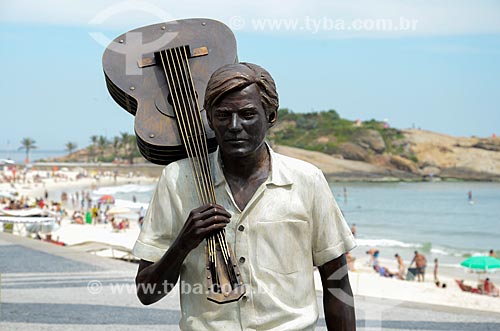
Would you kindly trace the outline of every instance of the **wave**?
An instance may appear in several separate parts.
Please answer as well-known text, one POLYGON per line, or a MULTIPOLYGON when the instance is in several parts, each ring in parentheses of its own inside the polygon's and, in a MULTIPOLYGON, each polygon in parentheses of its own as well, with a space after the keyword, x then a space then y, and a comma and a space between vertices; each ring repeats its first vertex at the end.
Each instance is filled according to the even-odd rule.
POLYGON ((450 256, 459 257, 467 257, 477 255, 487 255, 487 252, 476 251, 472 250, 460 249, 447 247, 443 247, 439 246, 433 247, 432 243, 428 242, 424 243, 406 243, 401 241, 390 239, 356 239, 358 246, 371 247, 391 247, 395 248, 418 249, 425 253, 430 253, 434 255, 450 256))
POLYGON ((93 191, 92 192, 93 195, 110 195, 118 193, 136 193, 149 192, 154 190, 155 186, 156 185, 143 185, 131 184, 127 184, 127 185, 104 187, 103 187, 93 191))
POLYGON ((126 207, 132 210, 133 210, 137 211, 141 209, 141 207, 146 210, 150 204, 146 203, 134 202, 130 200, 116 199, 115 202, 114 206, 119 207, 126 207))
POLYGON ((458 253, 452 254, 450 252, 443 249, 436 248, 432 248, 430 251, 431 253, 441 255, 458 255, 456 254, 460 255, 458 253))
POLYGON ((419 248, 423 246, 419 244, 407 243, 405 243, 400 241, 389 239, 356 239, 358 246, 381 247, 393 247, 414 248, 419 248))

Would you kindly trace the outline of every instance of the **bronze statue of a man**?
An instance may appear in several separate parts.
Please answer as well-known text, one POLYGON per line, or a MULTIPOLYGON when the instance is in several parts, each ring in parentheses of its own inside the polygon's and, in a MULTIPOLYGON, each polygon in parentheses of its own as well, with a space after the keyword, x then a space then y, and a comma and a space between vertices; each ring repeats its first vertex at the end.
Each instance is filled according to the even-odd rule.
POLYGON ((165 296, 180 279, 182 317, 180 323, 181 330, 314 330, 318 317, 317 300, 312 267, 317 266, 321 274, 326 322, 329 330, 355 330, 355 313, 344 254, 355 246, 354 239, 335 201, 329 186, 321 171, 309 163, 275 153, 265 142, 266 133, 278 120, 278 97, 274 81, 268 72, 259 66, 247 62, 223 66, 213 74, 208 84, 205 99, 205 107, 210 125, 215 133, 219 148, 210 158, 218 204, 199 206, 193 187, 188 160, 180 160, 165 167, 144 220, 142 230, 134 248, 134 254, 142 260, 136 278, 138 296, 143 304, 151 304, 165 296), (221 305, 208 301, 204 290, 205 278, 205 256, 204 245, 199 245, 210 232, 225 227, 227 240, 232 245, 247 292, 239 301, 221 305))

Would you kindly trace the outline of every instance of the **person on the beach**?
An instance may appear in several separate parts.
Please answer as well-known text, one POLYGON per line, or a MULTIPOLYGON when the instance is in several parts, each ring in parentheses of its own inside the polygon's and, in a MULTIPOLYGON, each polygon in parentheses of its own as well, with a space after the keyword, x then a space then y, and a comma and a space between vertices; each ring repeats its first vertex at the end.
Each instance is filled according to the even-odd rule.
POLYGON ((401 256, 397 253, 396 252, 395 257, 396 258, 398 265, 398 271, 399 277, 400 279, 404 279, 405 273, 405 266, 404 261, 401 256))
POLYGON ((355 330, 355 312, 353 302, 344 298, 353 297, 348 278, 345 254, 355 246, 355 241, 322 172, 308 163, 275 153, 264 141, 268 129, 276 124, 278 113, 278 99, 273 79, 266 70, 254 64, 240 63, 224 66, 216 71, 209 80, 205 96, 205 107, 210 126, 213 130, 219 147, 217 151, 209 156, 218 204, 199 205, 195 189, 192 185, 189 160, 185 159, 174 162, 165 167, 145 217, 141 232, 133 250, 134 255, 141 259, 136 279, 138 297, 143 304, 151 304, 163 298, 181 278, 181 288, 206 288, 205 237, 215 230, 225 229, 225 233, 235 252, 235 259, 247 292, 239 301, 220 305, 207 300, 205 291, 181 291, 180 330, 313 330, 318 318, 317 296, 314 288, 313 265, 318 267, 323 285, 325 319, 328 329, 355 330), (334 290, 343 292, 341 296, 333 295, 334 290), (147 291, 151 286, 161 290, 147 291))
POLYGON ((499 295, 499 290, 489 278, 487 278, 484 280, 483 287, 483 293, 487 295, 498 297, 499 295))
POLYGON ((467 292, 476 293, 480 293, 480 290, 469 285, 465 284, 463 279, 461 280, 456 279, 457 284, 462 291, 467 292))
POLYGON ((489 256, 491 257, 495 257, 496 259, 496 254, 494 250, 492 248, 489 252, 489 256))
POLYGON ((391 278, 397 274, 395 273, 393 273, 387 268, 379 265, 378 260, 376 264, 374 264, 373 269, 381 276, 385 277, 389 277, 391 278))
POLYGON ((374 266, 376 265, 378 261, 378 257, 380 253, 380 251, 376 248, 371 248, 370 250, 366 251, 366 254, 370 255, 370 259, 368 263, 370 266, 374 266))
POLYGON ((433 269, 434 281, 435 283, 439 283, 438 272, 439 265, 438 264, 438 260, 436 257, 434 260, 434 271, 433 269))
POLYGON ((347 263, 348 269, 350 271, 355 271, 355 267, 354 265, 356 258, 352 256, 353 255, 349 252, 348 251, 345 255, 347 263))
POLYGON ((426 257, 422 254, 417 251, 414 252, 415 255, 410 264, 410 268, 415 262, 416 266, 417 279, 420 283, 425 281, 425 270, 427 262, 426 257))
POLYGON ((87 191, 86 193, 87 207, 89 209, 91 209, 91 206, 92 200, 90 196, 90 192, 87 191))
POLYGON ((353 223, 351 227, 351 233, 352 233, 355 238, 356 236, 356 230, 357 232, 356 224, 353 223))
POLYGON ((96 224, 98 221, 98 212, 99 210, 96 205, 94 205, 91 210, 92 216, 92 224, 96 224))

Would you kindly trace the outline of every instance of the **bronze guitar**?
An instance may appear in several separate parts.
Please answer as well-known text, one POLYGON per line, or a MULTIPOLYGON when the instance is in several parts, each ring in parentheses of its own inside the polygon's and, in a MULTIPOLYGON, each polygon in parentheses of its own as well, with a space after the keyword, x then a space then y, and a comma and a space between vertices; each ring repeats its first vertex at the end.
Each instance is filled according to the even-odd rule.
MULTIPOLYGON (((122 107, 135 116, 135 131, 139 150, 146 159, 157 164, 166 164, 184 158, 190 158, 196 187, 187 189, 196 189, 201 204, 217 202, 208 157, 217 147, 214 134, 207 124, 206 113, 199 105, 203 104, 206 85, 212 73, 223 65, 237 62, 236 42, 233 34, 228 27, 217 21, 206 19, 187 19, 147 26, 130 31, 117 37, 106 49, 103 56, 103 67, 108 90, 113 99, 122 107)), ((231 247, 227 244, 224 229, 207 237, 206 256, 206 275, 209 300, 219 303, 231 302, 239 299, 246 292, 231 247)))
MULTIPOLYGON (((223 65, 237 62, 236 42, 233 34, 228 27, 217 21, 206 19, 186 19, 142 27, 128 32, 115 38, 105 51, 103 57, 103 67, 108 91, 116 102, 135 117, 135 129, 139 150, 146 159, 157 164, 166 164, 188 156, 178 129, 178 124, 173 107, 175 102, 169 89, 160 57, 160 50, 164 50, 185 47, 195 91, 195 98, 199 106, 203 104, 206 85, 212 73, 223 65)), ((217 148, 213 133, 206 123, 206 115, 203 109, 201 111, 208 140, 209 152, 213 151, 217 148)))

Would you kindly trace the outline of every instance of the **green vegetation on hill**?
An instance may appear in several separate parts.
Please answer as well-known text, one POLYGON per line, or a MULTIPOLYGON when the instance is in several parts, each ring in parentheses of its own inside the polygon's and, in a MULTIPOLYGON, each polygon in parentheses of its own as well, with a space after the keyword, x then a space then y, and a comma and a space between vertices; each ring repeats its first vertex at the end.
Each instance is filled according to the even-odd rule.
POLYGON ((384 127, 385 123, 371 119, 373 120, 363 122, 358 126, 355 122, 341 118, 335 110, 307 113, 295 113, 285 108, 279 110, 279 117, 278 124, 271 130, 269 138, 276 144, 291 146, 331 154, 342 154, 342 144, 350 142, 355 142, 370 130, 378 131, 385 144, 385 152, 392 154, 399 154, 403 152, 402 147, 392 144, 397 140, 403 138, 402 133, 396 129, 384 127))

